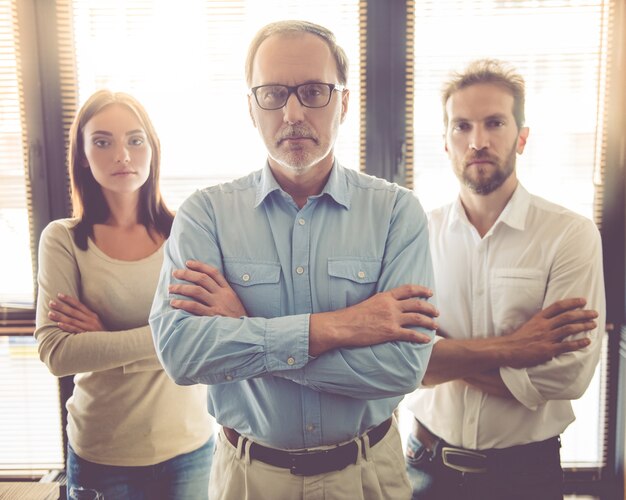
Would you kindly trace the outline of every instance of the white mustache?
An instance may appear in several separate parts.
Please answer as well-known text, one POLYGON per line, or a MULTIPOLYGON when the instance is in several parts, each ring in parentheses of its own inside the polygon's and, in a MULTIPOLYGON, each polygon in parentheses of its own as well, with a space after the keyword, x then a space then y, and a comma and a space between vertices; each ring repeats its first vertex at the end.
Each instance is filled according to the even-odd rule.
POLYGON ((282 130, 279 135, 277 139, 277 143, 280 143, 287 139, 296 138, 307 138, 312 140, 317 143, 318 141, 316 136, 307 127, 299 125, 294 126, 290 126, 282 130))

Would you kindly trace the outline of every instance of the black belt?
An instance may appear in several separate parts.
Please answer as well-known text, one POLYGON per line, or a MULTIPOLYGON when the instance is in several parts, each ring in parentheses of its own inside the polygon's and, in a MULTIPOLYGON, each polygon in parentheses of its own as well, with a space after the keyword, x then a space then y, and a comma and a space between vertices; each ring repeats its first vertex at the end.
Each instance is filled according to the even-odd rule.
POLYGON ((559 456, 549 452, 559 451, 560 441, 558 436, 539 442, 499 449, 471 450, 450 445, 434 434, 416 419, 415 419, 413 432, 415 436, 431 455, 431 460, 440 459, 444 466, 459 472, 477 474, 497 471, 509 467, 518 467, 524 463, 542 462, 549 456, 559 456))
MULTIPOLYGON (((356 440, 326 450, 312 451, 288 451, 271 448, 252 442, 249 449, 249 455, 251 460, 258 460, 267 464, 277 467, 290 469, 292 474, 302 476, 309 476, 342 470, 349 465, 357 463, 359 450, 356 440)), ((393 420, 389 418, 366 433, 368 437, 370 447, 376 445, 387 433, 393 420)), ((236 430, 226 427, 222 427, 226 439, 236 448, 240 435, 236 430)), ((244 437, 244 443, 249 439, 244 437)))

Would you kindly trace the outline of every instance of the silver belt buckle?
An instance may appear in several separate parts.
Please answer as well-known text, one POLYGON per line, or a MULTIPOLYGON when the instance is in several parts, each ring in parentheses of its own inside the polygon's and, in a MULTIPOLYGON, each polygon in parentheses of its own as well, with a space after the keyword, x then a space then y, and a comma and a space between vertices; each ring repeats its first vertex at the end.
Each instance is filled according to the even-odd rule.
POLYGON ((448 460, 455 456, 462 457, 470 457, 486 461, 487 455, 474 451, 448 447, 442 447, 441 453, 443 464, 448 467, 463 473, 486 473, 487 470, 486 466, 480 467, 474 467, 454 464, 448 460))

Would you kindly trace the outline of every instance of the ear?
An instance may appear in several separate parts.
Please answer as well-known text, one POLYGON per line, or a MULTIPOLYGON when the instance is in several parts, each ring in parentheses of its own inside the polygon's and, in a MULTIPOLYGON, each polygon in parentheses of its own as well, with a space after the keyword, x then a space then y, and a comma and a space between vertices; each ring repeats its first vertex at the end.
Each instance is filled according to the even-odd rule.
POLYGON ((256 120, 255 119, 252 108, 253 104, 252 101, 253 97, 250 93, 247 97, 248 97, 248 108, 250 117, 252 121, 253 126, 256 128, 257 128, 256 120))
POLYGON ((350 90, 346 89, 342 92, 341 101, 342 105, 340 123, 344 122, 347 115, 349 100, 349 91, 350 90))
POLYGON ((518 139, 517 144, 516 151, 518 154, 522 154, 526 144, 529 133, 529 128, 527 127, 522 127, 518 135, 518 139))
POLYGON ((445 131, 442 135, 442 137, 444 144, 444 149, 447 155, 449 152, 447 142, 446 132, 445 131))

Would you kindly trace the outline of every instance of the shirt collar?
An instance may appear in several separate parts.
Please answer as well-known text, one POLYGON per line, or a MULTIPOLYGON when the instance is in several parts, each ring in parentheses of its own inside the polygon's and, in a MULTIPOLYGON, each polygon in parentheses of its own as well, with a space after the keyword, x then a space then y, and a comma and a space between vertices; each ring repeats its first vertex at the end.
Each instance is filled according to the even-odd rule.
POLYGON ((271 192, 282 189, 274 177, 269 166, 269 164, 266 160, 264 167, 261 171, 260 176, 257 187, 254 208, 258 207, 265 199, 271 192))
POLYGON ((347 174, 345 168, 339 164, 335 158, 329 178, 321 194, 322 195, 326 194, 332 198, 337 203, 348 209, 350 208, 351 194, 347 174))
MULTIPOLYGON (((345 170, 335 159, 327 182, 319 196, 327 195, 332 198, 335 202, 349 209, 351 197, 348 180, 345 170)), ((273 175, 267 161, 261 172, 256 192, 255 204, 255 208, 263 202, 272 192, 282 189, 273 175)))
POLYGON ((496 223, 501 222, 514 229, 520 230, 524 230, 531 197, 527 190, 518 182, 518 184, 511 198, 500 215, 496 223))
MULTIPOLYGON (((525 224, 531 197, 527 190, 519 182, 511 198, 496 221, 492 229, 496 227, 499 223, 503 223, 514 229, 521 230, 525 230, 525 224)), ((466 224, 471 224, 468 219, 459 195, 454 203, 449 220, 449 228, 455 224, 462 222, 466 224)))

